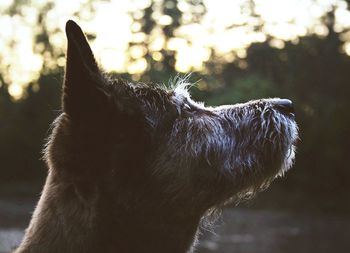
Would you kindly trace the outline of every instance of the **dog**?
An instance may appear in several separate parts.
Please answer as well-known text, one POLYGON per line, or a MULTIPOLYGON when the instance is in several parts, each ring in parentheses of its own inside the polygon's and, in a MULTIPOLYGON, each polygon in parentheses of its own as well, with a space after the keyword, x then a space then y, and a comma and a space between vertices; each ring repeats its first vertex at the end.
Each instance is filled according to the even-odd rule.
POLYGON ((241 104, 207 107, 191 99, 186 80, 178 78, 173 88, 169 89, 159 86, 110 78, 100 70, 82 30, 73 20, 66 23, 66 33, 68 42, 66 67, 62 99, 62 114, 53 122, 53 129, 44 152, 48 168, 48 176, 41 196, 23 240, 14 253, 101 253, 178 253, 193 252, 200 224, 208 215, 229 202, 234 202, 264 189, 278 176, 283 174, 292 166, 295 155, 295 145, 298 133, 292 102, 287 99, 263 99, 241 104))

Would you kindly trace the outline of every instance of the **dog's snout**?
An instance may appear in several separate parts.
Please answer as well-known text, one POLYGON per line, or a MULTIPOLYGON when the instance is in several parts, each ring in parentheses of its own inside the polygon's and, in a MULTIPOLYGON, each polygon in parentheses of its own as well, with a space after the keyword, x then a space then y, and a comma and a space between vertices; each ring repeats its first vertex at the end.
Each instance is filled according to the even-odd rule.
POLYGON ((281 112, 285 114, 292 115, 294 115, 294 107, 292 101, 288 99, 279 99, 275 101, 274 102, 274 107, 280 111, 281 112))

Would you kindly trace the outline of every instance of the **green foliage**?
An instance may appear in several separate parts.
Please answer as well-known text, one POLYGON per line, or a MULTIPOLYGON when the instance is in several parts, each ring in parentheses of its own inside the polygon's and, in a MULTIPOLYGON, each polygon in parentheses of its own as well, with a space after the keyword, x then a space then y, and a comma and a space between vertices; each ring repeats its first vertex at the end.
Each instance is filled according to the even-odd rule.
POLYGON ((225 104, 240 103, 255 99, 271 97, 276 97, 279 93, 276 85, 272 82, 256 74, 252 74, 236 79, 233 84, 229 84, 221 89, 213 95, 207 101, 209 105, 216 105, 225 104))

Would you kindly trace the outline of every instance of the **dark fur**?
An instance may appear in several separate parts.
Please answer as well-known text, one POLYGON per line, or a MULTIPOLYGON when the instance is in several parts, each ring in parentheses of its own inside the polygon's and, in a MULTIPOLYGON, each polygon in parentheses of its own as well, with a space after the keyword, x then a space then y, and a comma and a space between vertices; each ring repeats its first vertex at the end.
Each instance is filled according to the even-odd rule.
POLYGON ((70 20, 66 27, 68 42, 67 64, 63 92, 63 112, 55 121, 53 130, 45 151, 49 172, 43 193, 22 243, 15 253, 87 252, 150 253, 180 253, 191 252, 200 221, 210 211, 220 207, 229 200, 236 200, 265 188, 276 176, 290 167, 294 156, 294 143, 297 137, 297 130, 292 113, 282 106, 280 99, 269 99, 250 102, 246 104, 213 108, 207 108, 192 101, 187 93, 184 81, 179 79, 174 90, 119 80, 111 80, 100 72, 89 46, 80 28, 70 20))

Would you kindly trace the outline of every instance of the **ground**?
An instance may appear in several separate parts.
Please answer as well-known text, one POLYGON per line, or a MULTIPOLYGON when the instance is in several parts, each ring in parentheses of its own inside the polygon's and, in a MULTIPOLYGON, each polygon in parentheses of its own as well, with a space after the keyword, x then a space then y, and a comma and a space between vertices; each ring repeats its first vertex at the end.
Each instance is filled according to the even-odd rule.
MULTIPOLYGON (((294 212, 278 210, 250 208, 241 208, 228 208, 224 211, 223 216, 210 231, 204 232, 202 236, 196 252, 201 253, 302 253, 326 253, 330 252, 345 253, 350 252, 350 216, 343 214, 327 214, 304 212, 294 212)), ((9 252, 11 248, 18 244, 23 235, 23 231, 29 221, 31 213, 35 205, 35 198, 15 199, 2 197, 0 200, 0 253, 9 252)))

